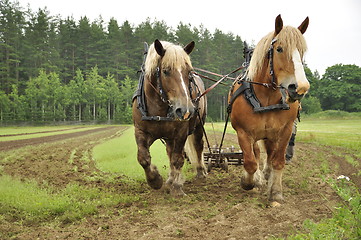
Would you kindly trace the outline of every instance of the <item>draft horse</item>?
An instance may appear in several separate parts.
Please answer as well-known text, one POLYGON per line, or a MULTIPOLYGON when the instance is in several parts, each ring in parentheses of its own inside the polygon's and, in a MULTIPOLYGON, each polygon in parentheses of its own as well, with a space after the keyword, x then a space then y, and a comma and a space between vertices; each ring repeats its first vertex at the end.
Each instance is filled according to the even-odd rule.
POLYGON ((182 188, 184 180, 181 175, 181 170, 184 163, 184 148, 187 156, 196 167, 197 171, 197 177, 201 178, 206 176, 206 170, 203 159, 203 131, 202 126, 206 116, 206 100, 204 97, 200 99, 197 98, 204 89, 204 85, 201 79, 192 73, 193 69, 189 55, 192 51, 195 45, 194 40, 184 47, 167 42, 156 40, 150 47, 146 56, 143 70, 145 79, 141 79, 136 96, 133 101, 132 112, 135 129, 135 136, 138 149, 137 157, 139 163, 144 169, 148 185, 154 189, 158 189, 162 188, 163 180, 155 165, 151 163, 151 158, 149 149, 155 140, 160 139, 164 140, 166 147, 166 151, 170 161, 170 172, 167 180, 166 185, 172 195, 178 196, 185 195, 182 188))
POLYGON ((268 179, 268 192, 269 200, 273 203, 282 203, 284 199, 282 191, 282 174, 285 163, 285 151, 291 136, 293 123, 297 116, 299 108, 299 102, 308 91, 310 86, 305 74, 302 60, 307 47, 303 36, 309 24, 308 16, 297 29, 288 25, 284 27, 282 18, 279 14, 275 21, 275 30, 262 38, 255 48, 247 71, 239 81, 235 81, 229 93, 229 103, 231 107, 230 117, 232 126, 236 130, 239 144, 243 152, 244 162, 244 172, 241 178, 241 187, 246 190, 264 186, 268 179), (259 168, 260 148, 256 141, 264 140, 267 157, 262 173, 259 168))

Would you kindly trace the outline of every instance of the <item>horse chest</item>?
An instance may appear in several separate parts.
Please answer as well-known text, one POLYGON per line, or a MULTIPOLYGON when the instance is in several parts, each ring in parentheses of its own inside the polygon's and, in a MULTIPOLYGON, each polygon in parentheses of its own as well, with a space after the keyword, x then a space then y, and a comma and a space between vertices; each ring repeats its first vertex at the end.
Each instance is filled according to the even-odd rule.
POLYGON ((264 115, 258 115, 260 116, 253 115, 253 119, 245 118, 239 119, 236 124, 237 124, 238 128, 240 127, 244 131, 246 132, 248 136, 252 137, 254 140, 269 139, 275 139, 287 126, 287 124, 283 121, 278 121, 280 120, 276 117, 264 117, 264 115))
POLYGON ((177 121, 167 122, 147 121, 142 121, 140 125, 138 127, 149 134, 155 139, 182 139, 187 137, 189 133, 192 126, 191 127, 192 124, 188 121, 177 121))

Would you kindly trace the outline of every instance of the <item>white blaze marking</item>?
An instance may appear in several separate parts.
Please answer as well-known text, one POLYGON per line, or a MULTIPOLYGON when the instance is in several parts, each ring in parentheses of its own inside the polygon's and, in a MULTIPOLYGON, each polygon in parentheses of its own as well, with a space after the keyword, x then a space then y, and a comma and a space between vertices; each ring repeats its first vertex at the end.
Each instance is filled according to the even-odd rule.
POLYGON ((178 69, 178 71, 180 75, 181 80, 181 84, 186 96, 187 108, 187 113, 189 113, 189 108, 190 96, 188 94, 187 88, 184 81, 182 74, 180 69, 178 69))
POLYGON ((297 92, 299 94, 305 94, 308 90, 310 87, 309 81, 307 80, 302 62, 299 52, 297 49, 295 49, 292 55, 292 59, 294 64, 295 73, 295 78, 298 85, 297 92))

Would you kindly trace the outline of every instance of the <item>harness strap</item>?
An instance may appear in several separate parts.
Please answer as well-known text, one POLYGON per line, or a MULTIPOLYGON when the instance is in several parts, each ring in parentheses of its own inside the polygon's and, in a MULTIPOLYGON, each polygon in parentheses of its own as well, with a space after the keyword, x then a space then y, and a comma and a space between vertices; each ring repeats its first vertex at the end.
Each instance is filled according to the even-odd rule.
POLYGON ((146 121, 174 121, 174 118, 173 117, 169 117, 153 116, 143 116, 143 114, 141 120, 146 121))
POLYGON ((282 94, 281 103, 268 106, 262 107, 254 91, 253 86, 251 82, 245 81, 243 81, 242 85, 235 91, 231 97, 227 110, 230 113, 232 109, 232 105, 236 98, 242 94, 244 94, 244 97, 253 108, 255 113, 261 113, 276 110, 288 110, 290 109, 289 104, 285 103, 286 99, 286 91, 284 88, 280 88, 281 94, 282 94))

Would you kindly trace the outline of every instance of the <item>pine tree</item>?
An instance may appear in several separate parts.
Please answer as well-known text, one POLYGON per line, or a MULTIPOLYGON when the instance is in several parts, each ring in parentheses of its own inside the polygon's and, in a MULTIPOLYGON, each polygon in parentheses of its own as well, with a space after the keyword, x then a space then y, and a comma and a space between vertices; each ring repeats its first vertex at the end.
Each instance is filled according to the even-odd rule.
POLYGON ((61 74, 60 76, 63 82, 67 83, 75 77, 75 73, 77 68, 76 63, 76 39, 77 27, 74 19, 69 17, 65 20, 60 20, 58 28, 59 33, 58 39, 59 37, 59 50, 60 58, 62 59, 62 63, 59 67, 61 74))
POLYGON ((20 76, 21 49, 22 31, 24 27, 25 22, 24 15, 19 6, 17 2, 13 3, 10 3, 9 0, 0 0, 0 68, 0 90, 3 90, 6 94, 10 93, 12 84, 19 84, 20 76))

